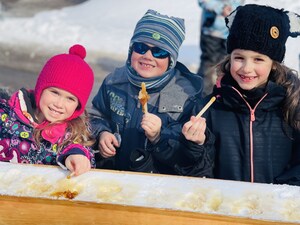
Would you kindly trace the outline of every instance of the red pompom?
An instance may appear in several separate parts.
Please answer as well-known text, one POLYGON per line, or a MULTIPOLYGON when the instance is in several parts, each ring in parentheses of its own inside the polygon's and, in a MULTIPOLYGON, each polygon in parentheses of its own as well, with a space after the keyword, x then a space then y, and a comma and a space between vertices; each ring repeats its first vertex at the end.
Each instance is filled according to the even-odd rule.
POLYGON ((73 45, 69 50, 69 54, 77 55, 83 59, 86 57, 86 51, 84 47, 82 45, 76 44, 77 45, 73 45))

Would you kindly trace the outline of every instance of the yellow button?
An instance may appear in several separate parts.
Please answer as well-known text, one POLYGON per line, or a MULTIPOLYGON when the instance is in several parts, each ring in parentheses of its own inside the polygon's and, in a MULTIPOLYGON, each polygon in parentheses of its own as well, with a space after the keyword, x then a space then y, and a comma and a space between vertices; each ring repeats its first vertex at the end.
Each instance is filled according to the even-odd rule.
POLYGON ((279 36, 279 30, 276 26, 272 26, 274 27, 271 27, 270 32, 271 37, 275 39, 277 39, 279 36))

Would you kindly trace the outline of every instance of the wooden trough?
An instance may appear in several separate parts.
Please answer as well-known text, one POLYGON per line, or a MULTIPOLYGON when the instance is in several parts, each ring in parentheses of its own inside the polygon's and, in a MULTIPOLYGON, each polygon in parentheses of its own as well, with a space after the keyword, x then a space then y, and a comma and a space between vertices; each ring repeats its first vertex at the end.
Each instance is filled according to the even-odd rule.
POLYGON ((284 185, 252 184, 244 182, 225 181, 213 179, 196 178, 112 171, 106 170, 93 170, 78 177, 67 178, 68 173, 57 167, 4 163, 0 163, 0 224, 75 224, 144 225, 180 225, 224 225, 231 224, 235 225, 248 224, 299 224, 300 218, 300 187, 284 185), (70 192, 74 195, 65 195, 70 192))

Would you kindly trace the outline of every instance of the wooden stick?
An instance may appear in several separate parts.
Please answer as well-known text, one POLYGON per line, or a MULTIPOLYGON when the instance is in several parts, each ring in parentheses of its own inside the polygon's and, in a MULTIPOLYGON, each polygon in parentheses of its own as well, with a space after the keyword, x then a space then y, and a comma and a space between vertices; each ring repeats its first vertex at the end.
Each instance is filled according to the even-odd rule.
POLYGON ((202 109, 196 116, 196 118, 200 118, 205 112, 213 103, 216 99, 216 98, 214 95, 210 100, 202 109))
POLYGON ((147 101, 144 106, 144 113, 148 113, 147 101))
POLYGON ((142 108, 143 113, 147 113, 148 111, 147 103, 150 98, 150 97, 147 92, 146 90, 146 86, 144 82, 142 82, 141 85, 141 89, 139 93, 138 98, 140 101, 142 108))
POLYGON ((75 174, 74 170, 72 173, 71 171, 67 177, 67 179, 69 179, 75 175, 75 174))

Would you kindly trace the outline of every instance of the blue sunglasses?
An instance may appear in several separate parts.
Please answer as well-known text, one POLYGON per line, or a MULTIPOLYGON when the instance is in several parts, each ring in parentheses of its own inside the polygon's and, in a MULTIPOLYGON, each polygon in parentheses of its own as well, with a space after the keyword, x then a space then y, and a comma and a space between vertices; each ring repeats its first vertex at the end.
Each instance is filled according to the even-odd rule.
POLYGON ((161 59, 169 57, 170 53, 158 47, 151 47, 143 43, 139 42, 135 42, 132 46, 133 50, 134 51, 139 54, 144 54, 149 50, 150 50, 153 56, 153 57, 161 59))

